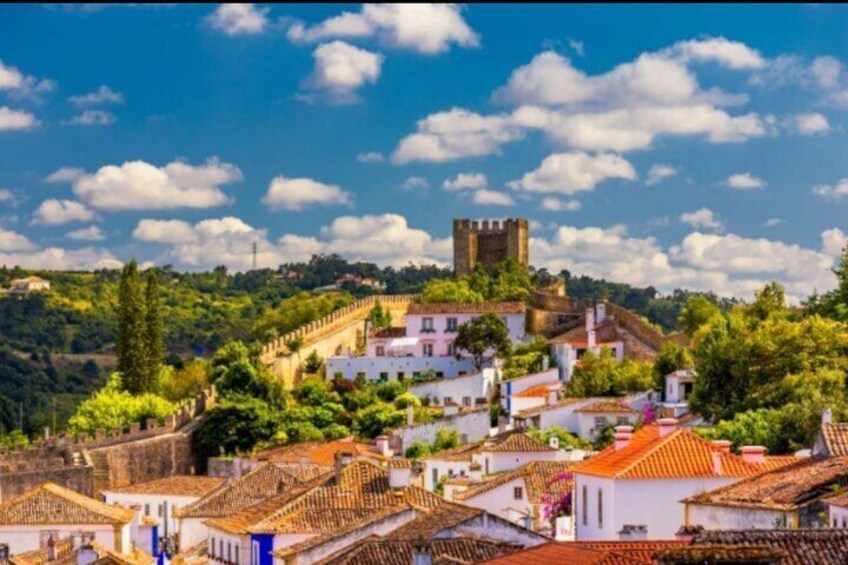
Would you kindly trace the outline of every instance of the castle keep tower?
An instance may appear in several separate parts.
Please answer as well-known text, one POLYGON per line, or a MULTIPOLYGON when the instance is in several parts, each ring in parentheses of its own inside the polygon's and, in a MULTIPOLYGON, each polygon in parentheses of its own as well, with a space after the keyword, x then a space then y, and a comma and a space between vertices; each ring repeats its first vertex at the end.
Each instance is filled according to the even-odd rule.
POLYGON ((454 219, 453 228, 454 262, 455 276, 462 276, 473 271, 478 263, 489 269, 498 263, 512 257, 525 267, 529 265, 528 236, 529 232, 527 219, 521 218, 507 219, 501 222, 484 220, 480 222, 464 219, 454 219))

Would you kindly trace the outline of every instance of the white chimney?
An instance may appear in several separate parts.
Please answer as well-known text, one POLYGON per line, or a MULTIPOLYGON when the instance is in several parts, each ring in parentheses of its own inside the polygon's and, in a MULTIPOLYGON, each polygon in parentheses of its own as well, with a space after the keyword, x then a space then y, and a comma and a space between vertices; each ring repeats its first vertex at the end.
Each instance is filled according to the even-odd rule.
POLYGON ((346 451, 340 451, 335 453, 335 469, 336 481, 340 482, 342 477, 342 473, 345 467, 351 464, 353 460, 353 453, 346 451))
POLYGON ((827 407, 822 411, 821 424, 831 424, 833 416, 831 407, 827 407))
POLYGON ((430 542, 423 540, 414 541, 414 547, 412 553, 412 565, 433 565, 433 559, 430 542))
POLYGON ((389 488, 396 489, 405 488, 411 485, 412 471, 411 466, 396 466, 390 464, 388 470, 389 488))
POLYGON ((674 431, 677 427, 679 421, 675 418, 660 418, 657 422, 659 429, 659 436, 663 437, 674 431))
POLYGON ((550 368, 550 364, 548 355, 543 355, 542 360, 542 372, 546 371, 550 368))
POLYGON ((761 463, 765 462, 765 458, 766 448, 763 446, 742 446, 740 450, 743 460, 749 463, 761 463))
POLYGON ((595 329, 595 314, 593 308, 587 308, 585 312, 585 329, 587 333, 595 329))
POLYGON ((618 531, 620 541, 639 541, 647 539, 647 525, 623 525, 622 530, 618 531))
POLYGON ((389 437, 385 435, 381 435, 376 438, 375 443, 376 448, 378 452, 385 457, 392 457, 392 451, 389 446, 389 437))
POLYGON ((722 474, 722 457, 723 451, 712 451, 713 463, 713 471, 714 475, 719 476, 722 474))
POLYGON ((482 466, 478 463, 475 462, 470 465, 469 470, 469 479, 472 484, 481 484, 483 479, 482 466))
POLYGON ((614 445, 614 449, 619 450, 628 446, 632 437, 633 427, 627 425, 615 426, 614 445))
POLYGON ((728 440, 723 440, 719 439, 712 442, 715 447, 722 453, 730 453, 732 444, 732 442, 728 440))
POLYGON ((556 434, 552 434, 549 439, 549 446, 553 449, 559 450, 560 446, 559 439, 557 435, 556 434))
POLYGON ((606 317, 606 303, 601 302, 596 305, 596 323, 599 325, 605 321, 606 317))
POLYGON ((548 387, 548 397, 547 404, 552 406, 558 403, 559 397, 559 393, 560 385, 552 385, 548 387))

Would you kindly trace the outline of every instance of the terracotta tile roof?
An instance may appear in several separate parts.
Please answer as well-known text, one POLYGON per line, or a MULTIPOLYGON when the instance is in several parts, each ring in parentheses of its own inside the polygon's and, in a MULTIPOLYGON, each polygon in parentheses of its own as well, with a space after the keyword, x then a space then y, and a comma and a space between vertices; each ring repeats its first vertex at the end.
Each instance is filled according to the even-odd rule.
POLYGON ((490 453, 532 452, 551 452, 557 450, 532 438, 524 433, 511 433, 499 440, 492 446, 483 445, 480 450, 481 452, 490 453))
MULTIPOLYGON (((269 498, 285 492, 305 482, 298 474, 303 469, 291 468, 282 468, 272 463, 266 463, 255 470, 231 482, 223 484, 199 500, 189 505, 179 508, 175 512, 175 516, 179 518, 209 518, 229 516, 269 498)), ((310 473, 317 471, 312 467, 306 467, 310 473)))
MULTIPOLYGON (((588 341, 588 335, 584 323, 580 326, 572 329, 549 340, 550 344, 558 344, 569 343, 576 347, 580 344, 585 347, 588 341)), ((609 319, 595 326, 596 342, 598 346, 602 345, 602 342, 607 343, 622 341, 615 322, 613 319, 609 319)))
POLYGON ((824 496, 833 492, 832 485, 848 484, 848 457, 826 459, 822 458, 804 459, 776 470, 766 472, 730 485, 695 495, 684 500, 687 504, 757 508, 791 511, 815 501, 824 496))
POLYGON ((438 507, 429 512, 424 514, 389 533, 386 537, 393 539, 406 539, 431 538, 443 531, 457 526, 484 513, 484 510, 449 502, 445 502, 438 507))
POLYGON ((556 480, 559 476, 570 472, 575 464, 571 462, 555 462, 533 461, 513 471, 495 474, 484 477, 483 482, 474 484, 468 478, 447 480, 447 484, 469 486, 466 490, 453 494, 456 501, 464 501, 475 497, 515 480, 522 479, 527 490, 528 499, 533 503, 540 503, 543 496, 547 494, 557 497, 571 491, 573 487, 573 480, 556 480))
POLYGON ((576 412, 585 413, 639 413, 639 411, 631 407, 625 403, 619 400, 609 400, 605 399, 597 401, 582 408, 576 410, 576 412))
POLYGON ((549 387, 560 384, 558 381, 551 382, 532 386, 518 393, 512 395, 513 397, 524 398, 537 398, 535 397, 547 398, 549 391, 549 387))
POLYGON ((720 545, 689 545, 661 550, 656 555, 657 559, 663 562, 678 563, 743 563, 747 565, 772 565, 776 563, 783 563, 788 554, 783 550, 763 545, 754 546, 720 545))
POLYGON ((764 462, 756 464, 758 467, 764 471, 769 470, 774 470, 779 469, 791 464, 796 463, 802 458, 800 458, 794 455, 787 455, 769 456, 767 455, 764 462))
POLYGON ((516 550, 516 546, 492 540, 470 537, 424 540, 411 540, 383 539, 372 537, 360 541, 317 563, 316 565, 408 565, 413 562, 413 552, 417 544, 427 544, 433 557, 433 565, 462 564, 477 563, 501 555, 511 553, 516 550))
POLYGON ((779 565, 842 565, 848 562, 848 530, 842 529, 773 530, 705 531, 692 538, 692 545, 757 546, 766 546, 783 550, 787 553, 787 557, 779 565))
POLYGON ((411 303, 406 314, 408 315, 445 314, 472 314, 495 313, 503 314, 518 313, 524 313, 526 309, 524 303, 519 301, 512 302, 495 302, 473 303, 411 303))
POLYGON ((552 410, 558 409, 587 400, 585 398, 569 397, 560 399, 553 405, 548 404, 519 411, 512 416, 514 418, 525 418, 530 417, 552 410))
POLYGON ((678 428, 661 437, 656 423, 642 427, 632 434, 629 444, 617 451, 613 445, 576 465, 573 472, 581 474, 630 479, 667 478, 748 477, 763 471, 759 466, 744 461, 741 456, 722 452, 709 441, 698 436, 688 429, 678 428), (720 463, 717 473, 714 456, 717 452, 720 463))
POLYGON ((471 462, 473 454, 479 453, 482 444, 480 443, 462 445, 456 448, 441 451, 429 455, 424 458, 426 460, 449 461, 466 461, 471 462))
POLYGON ((334 465, 336 452, 350 452, 356 457, 368 457, 379 460, 385 460, 389 459, 379 453, 373 445, 356 442, 351 438, 339 440, 304 442, 258 452, 252 456, 253 460, 270 461, 277 463, 294 464, 300 463, 303 458, 311 464, 329 467, 334 465))
POLYGON ((566 543, 552 542, 523 550, 507 556, 493 559, 483 562, 492 565, 547 565, 558 564, 603 565, 654 565, 653 555, 666 548, 684 546, 687 542, 675 540, 660 540, 658 541, 626 542, 574 542, 566 543))
POLYGON ((848 508, 848 487, 847 489, 843 489, 832 495, 822 498, 822 501, 828 504, 836 506, 848 508))
POLYGON ((426 510, 434 508, 444 502, 441 498, 417 486, 411 486, 401 489, 393 489, 389 486, 388 471, 367 460, 356 460, 344 468, 339 481, 334 474, 275 512, 249 528, 251 533, 297 532, 303 531, 318 532, 330 532, 346 523, 362 519, 373 513, 392 507, 409 506, 426 510))
POLYGON ((226 479, 215 477, 188 475, 182 475, 164 478, 119 488, 109 489, 105 492, 128 494, 157 494, 181 496, 193 496, 202 497, 223 484, 226 479))
POLYGON ((407 332, 406 327, 385 327, 383 328, 374 328, 369 333, 369 337, 376 338, 397 338, 406 337, 407 332))
POLYGON ((97 524, 123 525, 130 522, 136 514, 134 510, 120 506, 106 504, 50 482, 39 485, 34 489, 16 498, 0 504, 0 525, 97 524))
POLYGON ((848 423, 830 423, 821 425, 821 435, 828 453, 831 456, 843 456, 848 455, 848 423))
MULTIPOLYGON (((76 565, 78 561, 78 555, 80 551, 87 548, 74 548, 71 538, 64 538, 55 543, 55 555, 53 559, 48 559, 46 548, 41 548, 9 557, 9 562, 13 565, 76 565)), ((96 559, 92 562, 97 565, 151 565, 157 561, 148 554, 134 547, 129 555, 109 550, 97 542, 92 542, 89 547, 96 555, 96 559)))
POLYGON ((208 565, 209 561, 208 550, 208 543, 204 541, 182 550, 172 558, 172 565, 208 565))

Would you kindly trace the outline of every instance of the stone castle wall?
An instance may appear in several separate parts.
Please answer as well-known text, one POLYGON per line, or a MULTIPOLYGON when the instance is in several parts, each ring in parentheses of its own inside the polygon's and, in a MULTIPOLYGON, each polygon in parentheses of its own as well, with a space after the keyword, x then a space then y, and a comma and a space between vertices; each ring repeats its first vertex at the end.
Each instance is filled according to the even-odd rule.
POLYGON ((300 371, 303 359, 313 351, 325 359, 348 351, 354 351, 365 335, 365 321, 371 309, 378 302, 391 313, 393 326, 404 326, 406 312, 410 304, 418 295, 383 295, 366 297, 282 336, 262 347, 261 360, 280 378, 289 389, 299 382, 301 376, 300 371), (297 337, 303 338, 303 343, 299 356, 290 353, 285 343, 297 337))
POLYGON ((467 219, 455 219, 453 224, 454 270, 456 276, 463 276, 473 271, 478 263, 489 269, 509 258, 515 259, 523 266, 529 266, 529 225, 526 219, 508 219, 501 222, 484 220, 480 222, 467 219))

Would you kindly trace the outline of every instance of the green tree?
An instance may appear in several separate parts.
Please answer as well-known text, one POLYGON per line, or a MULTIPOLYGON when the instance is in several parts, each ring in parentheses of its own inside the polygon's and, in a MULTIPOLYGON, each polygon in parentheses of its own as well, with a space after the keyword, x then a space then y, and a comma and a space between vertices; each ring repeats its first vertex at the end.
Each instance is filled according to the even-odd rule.
POLYGON ((122 382, 127 391, 136 394, 141 394, 148 391, 148 360, 145 345, 145 310, 137 264, 135 260, 131 260, 122 270, 120 281, 118 309, 118 337, 117 341, 118 369, 122 376, 122 382))
POLYGON ((773 409, 760 408, 755 410, 737 413, 732 419, 719 421, 714 427, 699 429, 698 432, 704 437, 711 440, 723 439, 731 441, 735 448, 745 445, 759 445, 767 447, 771 453, 779 453, 785 450, 786 444, 782 437, 783 418, 779 410, 773 409))
POLYGON ((430 446, 424 442, 417 440, 412 442, 405 452, 404 456, 408 459, 416 460, 428 456, 431 452, 430 446))
POLYGON ((589 440, 573 435, 567 430, 559 426, 553 425, 543 430, 534 428, 528 431, 526 435, 548 446, 551 437, 558 437, 560 449, 570 448, 586 450, 590 450, 594 447, 589 440))
POLYGON ((358 412, 354 428, 354 430, 360 435, 367 438, 373 438, 384 433, 384 431, 404 425, 406 421, 406 415, 404 411, 398 410, 391 405, 382 402, 378 402, 358 412))
POLYGON ((460 444, 459 432, 455 429, 451 428, 442 428, 437 431, 432 448, 432 452, 437 452, 443 450, 457 448, 460 444))
POLYGON ((377 301, 370 311, 368 316, 368 320, 372 328, 383 328, 391 326, 392 320, 391 312, 387 309, 383 307, 380 301, 377 301))
POLYGON ((291 355, 295 355, 298 360, 298 365, 300 365, 300 353, 304 345, 304 338, 301 336, 297 336, 289 339, 285 341, 285 345, 291 355))
POLYGON ((691 336, 702 326, 715 316, 721 313, 719 307, 712 301, 704 295, 695 295, 690 298, 681 312, 678 318, 678 322, 684 331, 691 336))
POLYGON ((486 313, 461 324, 458 328, 457 336, 454 343, 457 348, 466 351, 473 357, 475 366, 478 370, 482 369, 484 363, 491 358, 490 352, 493 351, 497 354, 506 355, 509 351, 511 345, 506 324, 500 317, 492 313, 486 313))
POLYGON ((323 365, 323 360, 316 350, 312 350, 312 352, 307 356, 305 361, 304 368, 305 373, 310 375, 314 375, 318 374, 321 369, 323 365))
POLYGON ((524 301, 528 300, 532 286, 532 282, 529 270, 522 266, 515 259, 511 258, 496 265, 493 271, 491 289, 490 294, 486 296, 487 299, 497 301, 524 301))
POLYGON ((148 270, 146 279, 145 296, 144 350, 146 357, 145 379, 143 390, 148 391, 154 390, 158 381, 159 373, 165 357, 164 330, 160 292, 157 272, 152 268, 148 270))
POLYGON ((653 365, 654 387, 659 390, 664 390, 665 386, 665 376, 677 370, 684 369, 691 369, 694 365, 694 361, 691 354, 687 348, 678 343, 669 341, 664 344, 655 358, 653 365))
POLYGON ((201 360, 194 360, 187 363, 180 369, 168 368, 162 371, 159 386, 160 393, 163 397, 172 402, 179 402, 196 396, 208 386, 208 371, 207 364, 201 360))
POLYGON ((109 383, 92 397, 84 401, 79 407, 75 415, 71 417, 68 423, 69 430, 76 432, 94 433, 97 429, 112 430, 116 428, 126 429, 132 423, 143 423, 149 418, 156 418, 161 420, 175 412, 176 406, 163 398, 150 393, 134 394, 123 389, 120 374, 113 374, 110 378, 109 383))
POLYGON ((420 300, 425 303, 480 303, 484 301, 484 297, 481 293, 471 289, 466 280, 434 280, 429 282, 425 288, 420 300))
POLYGON ((195 433, 195 441, 199 453, 208 455, 230 455, 249 452, 257 443, 270 440, 278 432, 279 414, 264 401, 247 395, 236 394, 224 398, 213 407, 202 421, 195 433))

